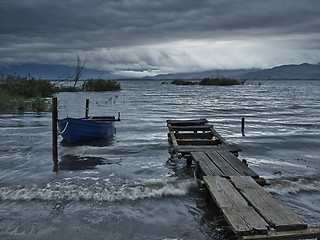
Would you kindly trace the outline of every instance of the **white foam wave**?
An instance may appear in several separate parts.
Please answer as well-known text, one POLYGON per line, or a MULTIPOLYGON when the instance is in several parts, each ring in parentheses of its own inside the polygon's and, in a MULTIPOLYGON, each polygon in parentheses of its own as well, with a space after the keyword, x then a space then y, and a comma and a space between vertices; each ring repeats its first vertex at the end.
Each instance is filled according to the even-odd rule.
POLYGON ((0 187, 0 198, 3 200, 25 200, 23 201, 39 200, 52 201, 50 200, 89 201, 110 201, 133 200, 148 198, 158 198, 168 196, 179 196, 184 195, 195 185, 195 181, 187 180, 182 182, 170 182, 146 185, 128 186, 115 187, 111 186, 106 187, 96 186, 83 186, 60 184, 55 183, 53 186, 49 184, 45 187, 41 188, 35 185, 30 186, 0 187))
POLYGON ((295 194, 301 192, 308 192, 319 191, 320 189, 320 181, 318 180, 301 178, 303 179, 294 180, 278 179, 270 182, 271 184, 270 186, 266 187, 267 190, 272 193, 281 194, 279 195, 295 194))

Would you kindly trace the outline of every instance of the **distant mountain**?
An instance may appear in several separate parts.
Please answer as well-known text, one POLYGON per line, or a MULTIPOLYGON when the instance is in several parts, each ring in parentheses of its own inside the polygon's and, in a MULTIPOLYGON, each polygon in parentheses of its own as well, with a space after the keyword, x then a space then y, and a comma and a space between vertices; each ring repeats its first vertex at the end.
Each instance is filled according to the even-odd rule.
MULTIPOLYGON (((23 64, 19 65, 14 65, 7 68, 0 68, 0 73, 7 75, 9 74, 12 75, 16 73, 22 76, 25 76, 29 74, 34 77, 49 80, 53 80, 66 78, 68 75, 72 80, 72 76, 74 76, 76 69, 76 67, 67 66, 63 65, 59 65, 37 64, 23 64)), ((83 75, 82 73, 81 79, 96 78, 100 77, 106 79, 115 79, 120 77, 115 75, 110 72, 92 69, 88 68, 84 68, 83 75)))
POLYGON ((227 70, 219 70, 191 73, 168 74, 158 75, 154 77, 149 77, 152 79, 197 79, 195 80, 206 78, 224 77, 244 80, 265 80, 288 79, 316 79, 320 80, 320 64, 313 65, 313 64, 304 63, 299 65, 284 65, 276 67, 269 69, 249 69, 227 70))
POLYGON ((287 79, 311 79, 309 80, 315 79, 319 80, 320 78, 320 65, 318 64, 316 65, 305 63, 298 65, 284 65, 268 69, 258 71, 250 72, 243 74, 242 74, 237 77, 241 79, 256 80, 264 80, 287 79))
POLYGON ((187 73, 167 74, 162 74, 152 77, 143 77, 146 79, 156 79, 169 80, 178 79, 195 80, 199 80, 205 78, 227 77, 231 77, 240 76, 247 73, 255 71, 257 71, 257 69, 239 69, 235 70, 216 70, 200 72, 187 73))
MULTIPOLYGON (((316 79, 320 80, 320 64, 312 64, 304 63, 299 65, 284 65, 268 69, 248 69, 226 70, 214 70, 210 71, 186 73, 168 74, 162 74, 152 77, 145 77, 141 79, 150 79, 171 80, 175 79, 198 80, 205 78, 225 77, 243 80, 264 80, 287 79, 316 79)), ((8 68, 0 68, 0 73, 6 75, 15 73, 24 76, 30 73, 31 76, 38 78, 51 80, 62 79, 68 76, 72 77, 74 75, 76 67, 72 67, 63 65, 33 64, 24 64, 20 65, 15 65, 8 68)), ((125 77, 115 75, 110 72, 86 68, 83 73, 81 79, 96 78, 100 77, 104 79, 120 79, 125 77)))

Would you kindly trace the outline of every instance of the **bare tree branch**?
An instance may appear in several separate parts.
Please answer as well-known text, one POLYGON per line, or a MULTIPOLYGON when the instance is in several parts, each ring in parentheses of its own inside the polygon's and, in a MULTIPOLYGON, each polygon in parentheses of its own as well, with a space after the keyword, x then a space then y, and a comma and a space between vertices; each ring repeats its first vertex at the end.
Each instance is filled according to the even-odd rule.
POLYGON ((86 63, 87 57, 84 61, 82 65, 81 64, 81 60, 78 53, 77 54, 77 64, 75 77, 74 82, 75 80, 73 88, 74 87, 76 87, 77 82, 80 80, 82 73, 83 75, 84 67, 86 63))

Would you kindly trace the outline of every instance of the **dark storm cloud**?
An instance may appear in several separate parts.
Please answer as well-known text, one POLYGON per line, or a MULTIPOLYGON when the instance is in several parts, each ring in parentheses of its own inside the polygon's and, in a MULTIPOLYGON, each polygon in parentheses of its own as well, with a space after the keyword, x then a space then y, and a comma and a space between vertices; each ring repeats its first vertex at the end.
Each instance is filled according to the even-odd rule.
POLYGON ((270 0, 266 1, 258 0, 158 0, 118 0, 114 1, 96 0, 46 0, 2 0, 0 8, 0 52, 1 56, 0 64, 28 58, 36 62, 39 58, 54 62, 68 59, 70 53, 77 51, 87 52, 107 62, 111 59, 101 56, 101 50, 107 52, 120 62, 127 62, 142 61, 151 67, 160 63, 159 58, 173 59, 171 53, 167 47, 160 49, 155 53, 151 50, 158 45, 180 41, 206 40, 211 41, 243 41, 255 39, 262 41, 266 38, 272 38, 297 39, 293 45, 303 45, 304 40, 318 48, 320 17, 320 1, 314 0, 270 0), (132 49, 143 46, 154 46, 150 48, 146 47, 145 54, 138 53, 132 49), (122 56, 126 54, 132 54, 126 59, 122 56), (309 34, 313 38, 306 38, 309 34), (129 53, 124 49, 130 49, 129 53))

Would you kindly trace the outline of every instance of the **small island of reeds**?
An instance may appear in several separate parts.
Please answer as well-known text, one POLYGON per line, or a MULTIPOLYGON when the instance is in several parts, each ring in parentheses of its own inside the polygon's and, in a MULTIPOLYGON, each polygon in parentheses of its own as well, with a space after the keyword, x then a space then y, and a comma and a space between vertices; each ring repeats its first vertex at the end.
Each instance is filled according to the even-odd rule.
POLYGON ((173 80, 171 83, 177 85, 198 85, 196 84, 203 85, 222 86, 243 85, 246 82, 233 79, 223 78, 205 78, 198 82, 192 81, 188 81, 180 79, 173 80))
POLYGON ((170 83, 177 85, 197 85, 198 83, 199 82, 191 81, 187 81, 180 79, 176 79, 174 80, 170 83))

